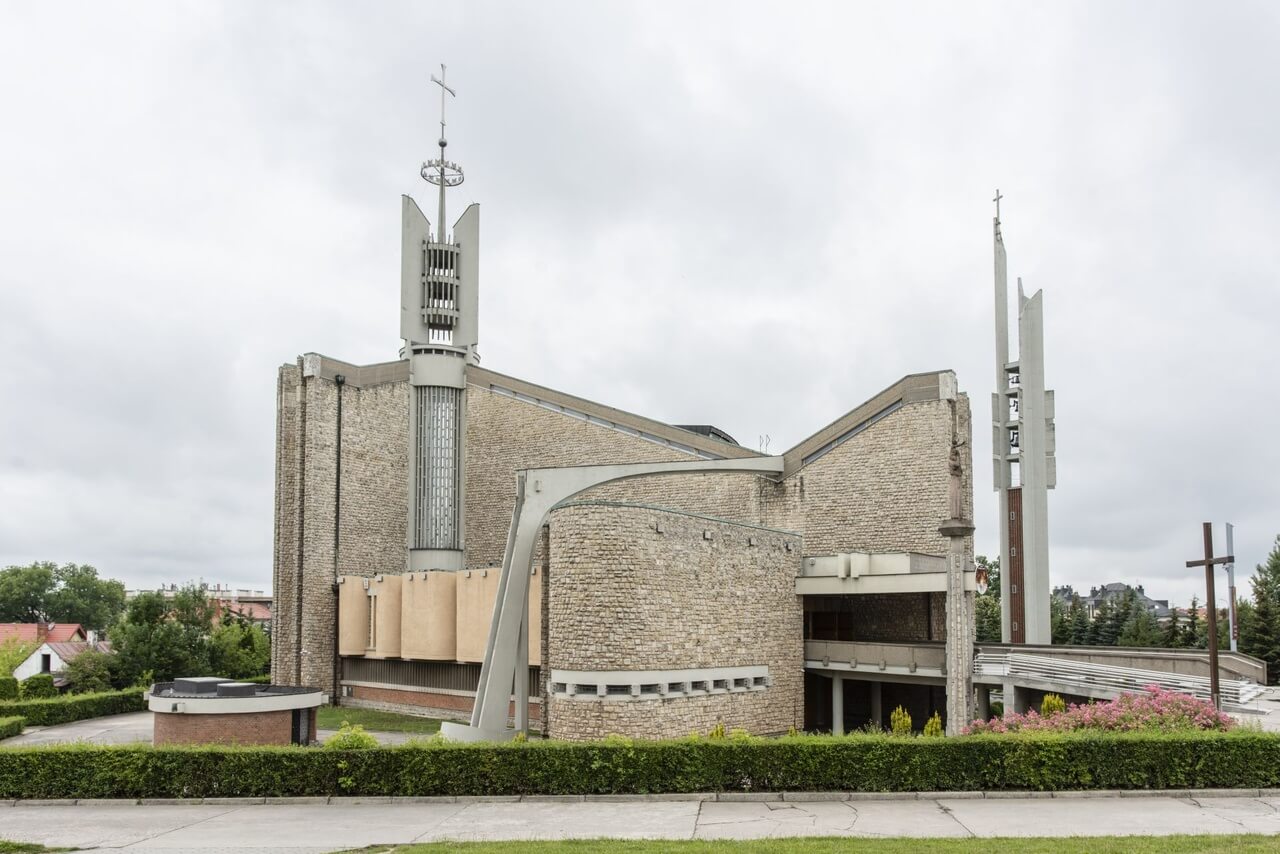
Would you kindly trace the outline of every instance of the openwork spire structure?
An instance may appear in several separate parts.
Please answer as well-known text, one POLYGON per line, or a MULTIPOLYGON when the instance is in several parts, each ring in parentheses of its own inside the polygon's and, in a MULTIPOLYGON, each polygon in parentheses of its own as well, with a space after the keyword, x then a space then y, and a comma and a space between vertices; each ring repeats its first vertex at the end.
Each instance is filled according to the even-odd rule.
POLYGON ((402 197, 402 279, 401 334, 405 345, 401 355, 410 361, 410 480, 407 566, 410 571, 457 570, 464 568, 463 473, 465 430, 465 366, 478 361, 478 205, 469 206, 449 234, 446 216, 446 191, 464 182, 462 167, 444 157, 447 147, 445 111, 449 97, 456 97, 456 90, 445 82, 446 67, 442 63, 440 77, 430 76, 441 91, 439 157, 422 163, 420 177, 438 188, 438 220, 434 229, 411 197, 402 197))

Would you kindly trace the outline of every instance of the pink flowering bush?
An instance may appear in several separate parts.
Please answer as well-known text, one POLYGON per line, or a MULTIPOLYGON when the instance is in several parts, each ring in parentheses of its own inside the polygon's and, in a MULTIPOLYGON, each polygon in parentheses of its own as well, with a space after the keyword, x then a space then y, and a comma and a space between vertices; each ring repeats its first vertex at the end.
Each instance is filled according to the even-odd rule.
POLYGON ((1215 710, 1210 702, 1184 694, 1167 691, 1156 685, 1149 685, 1143 694, 1125 694, 1111 701, 1091 704, 1072 704, 1064 711, 1045 717, 1032 710, 1022 714, 1009 714, 1002 718, 974 722, 964 730, 965 734, 1027 732, 1064 732, 1084 730, 1125 731, 1145 731, 1230 730, 1237 724, 1229 715, 1215 710))

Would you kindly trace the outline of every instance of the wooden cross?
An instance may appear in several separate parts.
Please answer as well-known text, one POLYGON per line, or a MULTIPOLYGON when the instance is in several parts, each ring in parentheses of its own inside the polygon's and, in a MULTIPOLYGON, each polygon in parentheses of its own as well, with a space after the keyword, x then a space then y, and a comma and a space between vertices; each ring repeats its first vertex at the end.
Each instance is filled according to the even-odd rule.
POLYGON ((1214 586, 1214 566, 1225 564, 1234 563, 1234 556, 1230 555, 1214 558, 1213 551, 1212 524, 1208 522, 1203 522, 1204 560, 1186 561, 1187 568, 1201 566, 1205 567, 1207 593, 1208 639, 1210 678, 1210 694, 1215 709, 1221 709, 1218 672, 1218 654, 1217 619, 1214 586))
POLYGON ((999 220, 1000 218, 1000 200, 1004 197, 997 188, 995 197, 993 200, 996 205, 996 219, 999 220))

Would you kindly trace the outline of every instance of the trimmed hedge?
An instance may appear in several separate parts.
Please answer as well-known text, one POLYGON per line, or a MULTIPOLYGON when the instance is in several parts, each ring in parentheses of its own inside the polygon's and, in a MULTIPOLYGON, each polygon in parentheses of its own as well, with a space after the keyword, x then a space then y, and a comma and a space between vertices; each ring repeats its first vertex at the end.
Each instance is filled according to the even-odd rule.
POLYGON ((617 739, 591 743, 535 742, 520 744, 423 744, 365 750, 322 750, 294 747, 272 748, 93 746, 0 749, 0 798, 93 798, 350 795, 389 796, 654 793, 738 791, 903 791, 1239 788, 1280 788, 1280 735, 1246 733, 994 736, 924 739, 871 736, 785 738, 771 741, 697 740, 631 743, 617 739))
POLYGON ((0 676, 0 701, 17 700, 20 696, 18 680, 14 677, 10 676, 0 676))
POLYGON ((0 717, 18 716, 25 718, 27 726, 44 726, 67 723, 89 718, 132 712, 145 711, 147 707, 143 688, 132 688, 124 690, 92 694, 68 695, 49 699, 0 702, 0 717))
POLYGON ((40 673, 31 676, 21 682, 21 698, 26 700, 57 698, 59 694, 51 674, 45 673, 40 673))
POLYGON ((24 727, 24 719, 21 717, 0 717, 0 740, 21 734, 24 727))

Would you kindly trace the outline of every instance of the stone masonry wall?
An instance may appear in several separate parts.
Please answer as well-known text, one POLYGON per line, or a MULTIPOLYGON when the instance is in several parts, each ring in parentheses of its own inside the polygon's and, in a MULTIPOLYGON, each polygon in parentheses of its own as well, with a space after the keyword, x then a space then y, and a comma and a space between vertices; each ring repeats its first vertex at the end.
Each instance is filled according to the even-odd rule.
MULTIPOLYGON (((515 474, 518 469, 578 465, 696 460, 692 455, 473 385, 467 388, 465 534, 467 568, 501 566, 515 495, 515 474)), ((760 488, 775 488, 766 480, 748 475, 713 475, 709 474, 648 478, 595 488, 579 497, 651 503, 745 521, 759 520, 758 495, 760 488)))
POLYGON ((756 733, 778 733, 803 723, 803 656, 801 608, 793 587, 800 560, 799 539, 784 533, 643 508, 578 503, 556 511, 552 516, 548 667, 571 670, 650 670, 767 665, 773 684, 765 690, 652 700, 550 699, 549 730, 551 738, 590 739, 617 732, 644 738, 676 737, 709 730, 719 722, 756 733))
POLYGON ((275 612, 273 623, 273 682, 314 686, 334 694, 334 574, 363 576, 405 572, 407 515, 408 388, 406 383, 389 383, 367 387, 342 386, 342 476, 338 554, 335 562, 334 524, 337 464, 337 417, 339 388, 332 380, 303 376, 301 366, 287 365, 280 369, 277 457, 276 542, 273 581, 275 612))
MULTIPOLYGON (((939 556, 946 555, 950 543, 937 530, 948 514, 948 469, 952 426, 951 401, 939 400, 907 404, 788 477, 765 509, 763 523, 803 533, 806 555, 821 555, 854 551, 910 551, 939 556)), ((962 492, 970 518, 972 513, 972 458, 966 447, 962 492)), ((968 400, 963 394, 954 403, 963 422, 961 439, 968 442, 968 400)))

